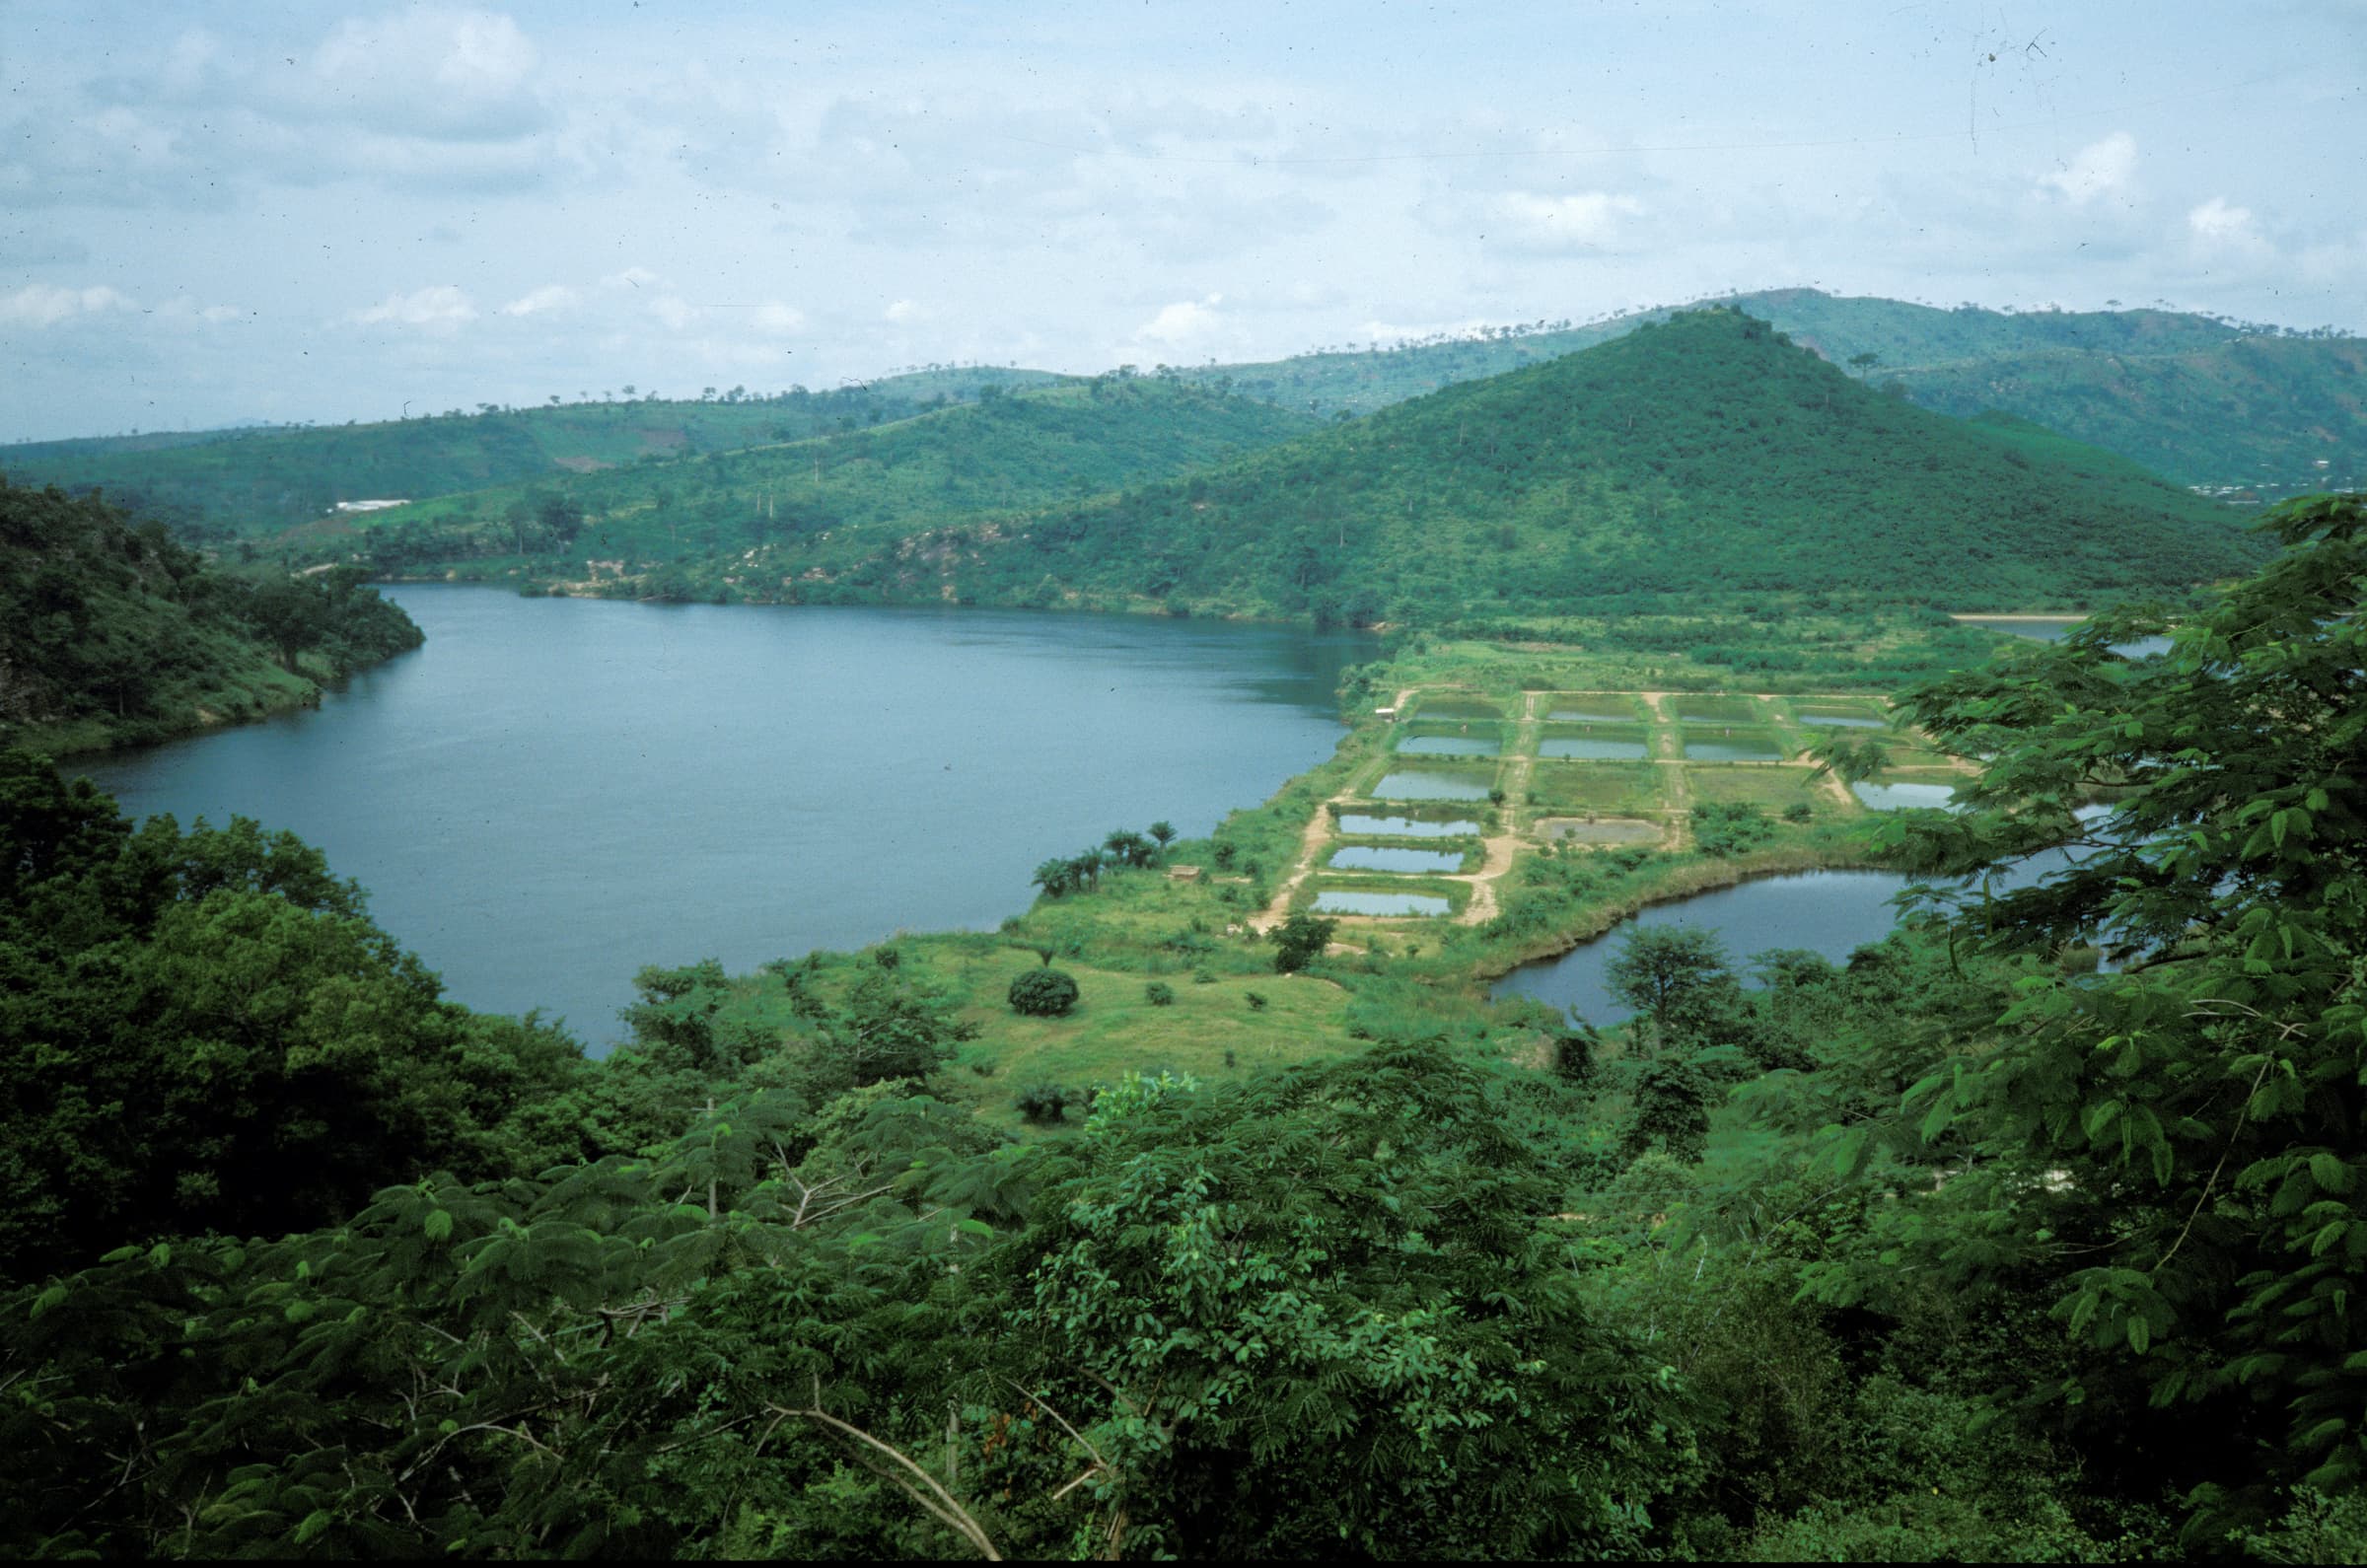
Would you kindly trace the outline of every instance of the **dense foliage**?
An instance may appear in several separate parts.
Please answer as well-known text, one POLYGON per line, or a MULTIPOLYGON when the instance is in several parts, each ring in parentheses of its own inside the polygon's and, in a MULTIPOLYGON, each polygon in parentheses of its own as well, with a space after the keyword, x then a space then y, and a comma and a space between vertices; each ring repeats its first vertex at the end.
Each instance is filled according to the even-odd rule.
POLYGON ((161 738, 218 719, 246 716, 315 698, 318 684, 419 644, 422 636, 409 619, 347 570, 253 582, 212 569, 153 521, 137 525, 104 500, 15 487, 0 479, 0 742, 33 733, 79 746, 161 738))

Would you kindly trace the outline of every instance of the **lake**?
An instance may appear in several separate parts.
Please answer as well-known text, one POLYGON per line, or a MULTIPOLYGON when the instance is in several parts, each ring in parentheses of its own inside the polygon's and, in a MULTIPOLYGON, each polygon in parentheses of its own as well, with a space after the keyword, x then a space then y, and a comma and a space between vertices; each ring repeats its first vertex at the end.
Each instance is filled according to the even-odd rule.
POLYGON ((1342 669, 1379 654, 1372 636, 1195 621, 968 609, 665 606, 520 597, 494 588, 403 584, 383 590, 428 632, 427 646, 359 677, 316 710, 75 764, 138 815, 246 816, 295 831, 369 891, 371 914, 474 1009, 560 1015, 597 1049, 613 1040, 638 967, 717 958, 734 972, 814 949, 856 949, 903 930, 989 929, 1029 906, 1035 866, 1163 819, 1190 838, 1329 755, 1341 734, 1333 693, 1342 669))

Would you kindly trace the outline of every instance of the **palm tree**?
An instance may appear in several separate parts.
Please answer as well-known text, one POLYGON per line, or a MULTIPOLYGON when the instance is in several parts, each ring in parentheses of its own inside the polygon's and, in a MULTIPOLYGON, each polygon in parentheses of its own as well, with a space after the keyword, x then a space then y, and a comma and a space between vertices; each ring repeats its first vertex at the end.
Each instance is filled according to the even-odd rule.
POLYGON ((1106 862, 1103 853, 1099 849, 1087 851, 1069 860, 1067 864, 1073 879, 1088 886, 1093 891, 1098 891, 1099 877, 1106 862))
POLYGON ((1040 864, 1033 875, 1032 883, 1040 889, 1044 896, 1058 898, 1070 891, 1074 884, 1074 867, 1070 861, 1055 857, 1040 864))
POLYGON ((1162 857, 1178 835, 1177 830, 1169 821, 1163 820, 1153 822, 1148 829, 1149 835, 1157 842, 1162 857))

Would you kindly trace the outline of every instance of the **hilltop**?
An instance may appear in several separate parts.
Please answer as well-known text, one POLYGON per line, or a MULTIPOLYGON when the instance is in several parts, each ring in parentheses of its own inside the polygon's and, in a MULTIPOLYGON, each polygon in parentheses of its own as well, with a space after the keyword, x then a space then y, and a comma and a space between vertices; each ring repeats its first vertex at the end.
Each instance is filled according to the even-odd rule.
MULTIPOLYGON (((2126 457, 2182 484, 2253 491, 2258 499, 2367 480, 2367 341, 2320 330, 2303 332, 2165 310, 2001 312, 1968 305, 1947 309, 1877 298, 1837 297, 1809 288, 1736 294, 1718 301, 1768 321, 1800 343, 1878 384, 1896 380, 1921 405, 1961 416, 1997 408, 2126 457)), ((1674 314, 1665 307, 1582 324, 1542 323, 1385 347, 1334 349, 1272 362, 1188 368, 1180 375, 1321 415, 1369 413, 1411 397, 1584 351, 1674 314)))
POLYGON ((0 746, 26 745, 56 752, 158 740, 213 724, 317 702, 323 684, 422 642, 417 626, 348 571, 250 581, 211 568, 154 522, 137 525, 104 501, 13 486, 0 479, 0 746))
POLYGON ((978 548, 872 560, 871 572, 900 593, 1029 603, 1048 578, 1090 599, 1144 598, 1193 609, 1297 615, 1349 623, 1461 620, 1489 608, 1571 613, 1624 599, 1837 594, 1870 603, 2009 608, 2084 605, 2132 593, 2170 592, 2242 570, 2259 554, 2230 514, 2115 457, 2011 417, 1953 420, 1867 386, 1740 311, 1686 313, 1579 354, 1411 400, 1198 476, 1044 513, 978 548))

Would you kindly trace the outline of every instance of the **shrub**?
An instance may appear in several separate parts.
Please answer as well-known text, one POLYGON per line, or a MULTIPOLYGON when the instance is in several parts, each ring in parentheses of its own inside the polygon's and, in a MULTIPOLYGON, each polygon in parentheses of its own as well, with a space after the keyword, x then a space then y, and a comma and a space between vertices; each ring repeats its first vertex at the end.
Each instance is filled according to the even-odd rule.
POLYGON ((1069 1092, 1058 1085, 1040 1084, 1022 1091, 1014 1101, 1026 1121, 1038 1124, 1062 1121, 1069 1099, 1069 1092))
POLYGON ((1064 971, 1048 967, 1041 967, 1022 973, 1012 981, 1006 997, 1014 1012, 1037 1017, 1059 1017, 1069 1013, 1078 1000, 1079 988, 1074 978, 1064 971))
POLYGON ((1796 823, 1804 823, 1810 821, 1813 816, 1813 809, 1808 802, 1795 802, 1785 808, 1782 815, 1785 820, 1796 823))
POLYGON ((1301 969, 1326 951, 1336 928, 1337 921, 1317 917, 1303 910, 1293 913, 1272 935, 1277 947, 1274 962, 1276 972, 1291 973, 1301 969))
POLYGON ((1172 1006, 1176 998, 1176 994, 1172 986, 1163 981, 1152 981, 1145 985, 1145 999, 1150 1005, 1160 1007, 1172 1006))
POLYGON ((1268 1006, 1268 999, 1261 994, 1254 991, 1245 992, 1245 999, 1252 1011, 1262 1011, 1268 1006))

